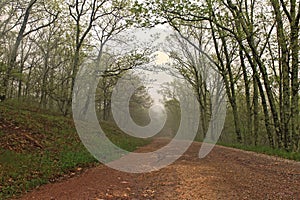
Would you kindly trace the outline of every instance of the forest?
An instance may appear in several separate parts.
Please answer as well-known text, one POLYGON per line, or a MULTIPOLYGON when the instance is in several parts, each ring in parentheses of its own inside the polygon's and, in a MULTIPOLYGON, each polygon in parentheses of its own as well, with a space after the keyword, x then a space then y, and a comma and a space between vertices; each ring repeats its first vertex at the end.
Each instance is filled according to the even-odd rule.
MULTIPOLYGON (((1 15, 0 20, 0 102, 21 102, 35 105, 40 108, 57 112, 64 116, 71 116, 72 96, 77 75, 81 66, 90 67, 84 63, 87 59, 97 66, 101 66, 97 72, 99 79, 96 95, 96 105, 100 120, 111 121, 111 97, 113 89, 120 77, 127 73, 131 74, 133 79, 141 79, 134 71, 142 69, 159 73, 165 72, 180 80, 185 80, 197 98, 200 110, 200 125, 197 138, 204 139, 213 112, 211 98, 212 82, 218 81, 216 77, 220 77, 224 84, 223 88, 227 103, 227 115, 220 141, 254 146, 260 145, 292 152, 300 152, 299 74, 299 37, 300 1, 270 0, 265 1, 251 0, 205 0, 201 1, 177 0, 147 0, 143 1, 113 0, 51 0, 47 1, 33 0, 2 0, 0 4, 1 15), (159 49, 137 39, 127 33, 142 29, 147 32, 156 27, 167 27, 170 34, 164 40, 159 49), (165 53, 171 61, 159 66, 153 61, 158 50, 165 53)), ((178 101, 180 94, 181 81, 175 80, 162 85, 159 92, 164 97, 162 101, 168 113, 169 125, 175 132, 180 115, 178 101)), ((147 110, 153 102, 148 92, 147 83, 143 85, 132 98, 131 108, 135 111, 136 119, 147 118, 147 110)), ((150 39, 153 44, 160 36, 156 34, 150 39)))
POLYGON ((300 199, 300 106, 299 102, 300 90, 299 52, 300 0, 46 0, 0 0, 0 199, 105 199, 109 200, 120 199, 171 199, 300 199))

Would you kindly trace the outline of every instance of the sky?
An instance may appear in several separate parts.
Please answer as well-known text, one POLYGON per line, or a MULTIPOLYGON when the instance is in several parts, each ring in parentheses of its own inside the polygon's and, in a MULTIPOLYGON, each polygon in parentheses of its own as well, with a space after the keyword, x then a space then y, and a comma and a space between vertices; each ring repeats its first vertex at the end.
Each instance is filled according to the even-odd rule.
MULTIPOLYGON (((165 64, 170 61, 169 56, 163 51, 163 47, 167 36, 173 33, 170 27, 164 25, 159 25, 151 29, 138 29, 125 33, 129 35, 135 36, 136 40, 135 42, 138 43, 143 44, 153 40, 153 35, 156 35, 156 40, 152 43, 150 42, 157 51, 153 54, 156 56, 155 62, 150 64, 156 66, 165 64)), ((151 96, 155 103, 159 105, 162 99, 162 95, 157 92, 162 88, 160 86, 164 83, 173 81, 173 77, 167 73, 162 71, 154 71, 138 69, 134 71, 136 75, 142 74, 146 76, 150 79, 155 81, 145 86, 149 88, 149 92, 151 96)), ((140 78, 144 78, 140 76, 140 78)))
MULTIPOLYGON (((161 88, 160 86, 164 83, 168 82, 172 82, 174 78, 170 75, 165 72, 161 72, 155 73, 147 72, 150 74, 148 74, 151 78, 156 80, 154 83, 149 85, 150 89, 149 88, 149 92, 155 103, 159 104, 160 100, 162 100, 162 96, 158 92, 161 88)), ((161 65, 166 64, 170 60, 169 56, 165 53, 161 51, 157 51, 156 53, 155 51, 156 57, 155 63, 158 65, 161 65)))

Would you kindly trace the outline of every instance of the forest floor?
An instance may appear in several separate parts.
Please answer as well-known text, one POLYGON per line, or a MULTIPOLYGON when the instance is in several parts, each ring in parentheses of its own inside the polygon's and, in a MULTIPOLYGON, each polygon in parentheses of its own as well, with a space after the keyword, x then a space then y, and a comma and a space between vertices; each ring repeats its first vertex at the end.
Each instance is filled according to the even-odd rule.
MULTIPOLYGON (((300 163, 279 158, 235 149, 220 146, 216 146, 210 154, 204 159, 199 159, 198 154, 201 143, 195 142, 181 158, 171 165, 158 171, 142 174, 130 174, 114 170, 102 165, 85 170, 82 174, 63 181, 42 186, 29 193, 26 194, 20 198, 26 200, 36 199, 40 200, 47 199, 59 199, 57 200, 72 199, 76 200, 87 199, 95 200, 106 199, 160 199, 164 200, 173 199, 191 199, 189 200, 211 199, 300 199, 300 163)), ((154 151, 169 142, 167 139, 156 139, 150 144, 139 149, 138 152, 154 151)))

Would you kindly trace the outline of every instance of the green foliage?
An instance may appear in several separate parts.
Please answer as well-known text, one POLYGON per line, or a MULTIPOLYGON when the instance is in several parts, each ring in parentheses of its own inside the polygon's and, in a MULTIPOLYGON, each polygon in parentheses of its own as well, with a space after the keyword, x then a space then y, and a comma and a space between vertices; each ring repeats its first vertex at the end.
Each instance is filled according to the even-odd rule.
POLYGON ((149 139, 141 139, 130 136, 124 133, 118 128, 117 128, 115 124, 111 122, 107 122, 103 121, 100 123, 101 127, 106 134, 106 135, 114 144, 123 149, 131 152, 135 150, 139 147, 143 146, 150 143, 151 140, 149 139))
POLYGON ((250 146, 239 144, 232 144, 222 143, 218 143, 219 145, 241 149, 246 151, 250 151, 254 152, 261 153, 268 155, 275 156, 287 159, 298 161, 300 161, 300 153, 294 152, 288 152, 284 150, 278 149, 272 149, 271 147, 265 146, 250 146))
MULTIPOLYGON (((14 124, 14 126, 25 130, 38 138, 41 138, 40 142, 44 148, 33 147, 30 149, 20 147, 12 150, 0 147, 0 199, 5 199, 20 195, 25 192, 43 184, 48 183, 64 175, 73 172, 78 168, 93 166, 98 163, 94 158, 85 148, 79 139, 71 119, 57 115, 53 115, 47 114, 45 110, 43 111, 30 106, 26 109, 22 109, 20 105, 14 107, 12 102, 5 104, 0 104, 0 118, 14 124)), ((133 151, 138 147, 149 143, 149 140, 142 140, 130 137, 123 133, 111 123, 102 122, 101 125, 110 139, 117 145, 129 151, 133 151)), ((7 134, 7 130, 0 130, 0 143, 7 134)), ((16 138, 15 143, 22 143, 21 139, 16 138)))
POLYGON ((157 135, 158 137, 162 137, 173 138, 177 133, 180 125, 181 117, 181 112, 180 105, 179 101, 175 98, 173 99, 165 99, 164 104, 165 111, 166 115, 166 121, 163 128, 157 135))
POLYGON ((0 61, 0 74, 3 72, 5 72, 7 68, 7 65, 4 63, 0 61))

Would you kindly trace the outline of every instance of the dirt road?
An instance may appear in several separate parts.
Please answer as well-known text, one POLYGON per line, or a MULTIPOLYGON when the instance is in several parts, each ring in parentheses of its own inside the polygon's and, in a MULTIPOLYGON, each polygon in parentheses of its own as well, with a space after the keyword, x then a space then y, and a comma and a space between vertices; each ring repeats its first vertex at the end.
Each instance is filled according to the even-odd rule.
MULTIPOLYGON (((60 182, 43 186, 36 190, 23 196, 21 199, 28 200, 34 199, 43 200, 57 199, 58 200, 73 200, 89 199, 93 200, 108 199, 159 199, 166 200, 170 199, 179 200, 183 199, 187 200, 214 199, 300 199, 300 163, 239 150, 216 146, 206 159, 198 159, 198 153, 201 143, 194 143, 187 152, 177 161, 173 164, 159 171, 143 174, 132 174, 124 173, 101 166, 87 170, 82 174, 76 177, 60 182)), ((149 145, 138 151, 153 151, 164 145, 167 141, 159 138, 149 145)))

